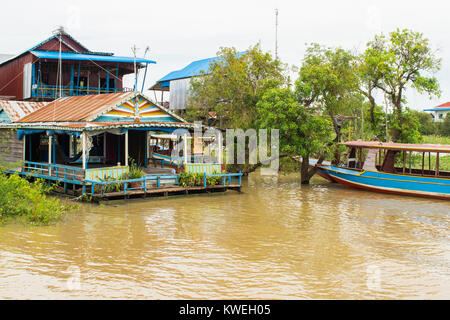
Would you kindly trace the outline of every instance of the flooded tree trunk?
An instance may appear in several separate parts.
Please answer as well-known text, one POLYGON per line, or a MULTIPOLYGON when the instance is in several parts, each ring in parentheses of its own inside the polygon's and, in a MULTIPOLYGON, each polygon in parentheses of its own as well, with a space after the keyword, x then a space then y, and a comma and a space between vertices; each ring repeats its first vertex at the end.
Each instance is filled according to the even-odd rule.
POLYGON ((302 157, 301 168, 301 184, 309 184, 310 179, 309 174, 309 156, 305 156, 307 157, 302 157))
MULTIPOLYGON (((310 168, 309 165, 309 155, 302 157, 301 168, 301 184, 309 184, 311 179, 317 171, 317 167, 314 167, 310 168)), ((321 164, 324 160, 324 156, 320 156, 317 162, 317 164, 321 164)))

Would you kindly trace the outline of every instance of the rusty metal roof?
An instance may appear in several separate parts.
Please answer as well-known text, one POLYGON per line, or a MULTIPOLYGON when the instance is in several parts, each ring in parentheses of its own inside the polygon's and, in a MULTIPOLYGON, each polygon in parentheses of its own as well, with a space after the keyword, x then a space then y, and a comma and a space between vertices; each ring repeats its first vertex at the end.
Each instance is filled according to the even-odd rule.
POLYGON ((95 116, 104 111, 114 107, 133 97, 139 93, 135 92, 122 92, 120 93, 101 94, 93 95, 63 97, 59 98, 48 104, 43 108, 21 119, 19 122, 24 122, 28 123, 33 122, 74 122, 89 121, 96 117, 95 116))
POLYGON ((341 144, 351 147, 372 148, 378 149, 403 150, 409 151, 432 152, 437 152, 450 153, 450 145, 430 144, 417 144, 395 143, 391 142, 369 141, 348 141, 341 144))
POLYGON ((38 102, 18 101, 4 100, 0 100, 0 110, 3 109, 6 113, 12 122, 16 122, 28 115, 46 106, 49 102, 38 102))

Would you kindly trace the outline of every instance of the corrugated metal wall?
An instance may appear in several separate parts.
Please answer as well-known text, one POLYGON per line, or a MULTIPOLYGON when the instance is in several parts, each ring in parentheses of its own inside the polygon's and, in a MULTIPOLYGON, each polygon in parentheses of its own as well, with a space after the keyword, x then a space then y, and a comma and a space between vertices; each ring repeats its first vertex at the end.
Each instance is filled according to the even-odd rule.
POLYGON ((33 57, 30 53, 26 53, 26 54, 10 62, 5 63, 4 65, 0 66, 0 95, 13 97, 12 100, 23 100, 23 67, 25 64, 33 61, 33 57))
POLYGON ((170 81, 170 109, 185 109, 187 102, 188 95, 188 91, 190 86, 190 78, 184 78, 186 79, 182 79, 174 80, 170 81))
POLYGON ((23 142, 17 138, 17 131, 10 129, 0 129, 0 163, 7 165, 14 164, 23 160, 23 142))

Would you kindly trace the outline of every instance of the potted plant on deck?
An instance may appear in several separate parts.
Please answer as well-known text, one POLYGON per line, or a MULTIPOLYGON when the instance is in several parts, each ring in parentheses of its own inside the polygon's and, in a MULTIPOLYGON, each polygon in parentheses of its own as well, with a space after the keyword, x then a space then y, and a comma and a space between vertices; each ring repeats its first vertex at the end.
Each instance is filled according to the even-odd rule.
MULTIPOLYGON (((122 180, 126 180, 141 179, 145 174, 145 173, 136 163, 134 159, 130 159, 129 171, 125 174, 122 176, 122 180)), ((130 182, 129 185, 132 188, 137 188, 142 187, 142 182, 130 182)))

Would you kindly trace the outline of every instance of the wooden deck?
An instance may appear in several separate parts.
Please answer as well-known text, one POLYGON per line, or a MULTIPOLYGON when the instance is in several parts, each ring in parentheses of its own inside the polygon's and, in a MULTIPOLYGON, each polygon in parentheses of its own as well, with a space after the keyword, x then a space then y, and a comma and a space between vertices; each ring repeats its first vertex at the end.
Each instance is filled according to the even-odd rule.
POLYGON ((182 187, 173 185, 175 186, 166 186, 158 188, 150 188, 146 191, 142 190, 128 190, 126 194, 122 191, 116 192, 106 193, 102 196, 101 194, 96 194, 92 197, 92 201, 97 202, 107 200, 126 199, 135 198, 158 197, 166 197, 172 195, 182 195, 203 193, 224 192, 228 190, 234 190, 241 193, 241 185, 227 185, 225 186, 221 185, 209 186, 205 187, 201 186, 189 187, 182 187))
POLYGON ((183 187, 179 185, 178 177, 170 168, 170 171, 158 169, 148 170, 153 174, 147 174, 140 178, 136 179, 113 180, 109 181, 99 180, 94 178, 88 179, 81 175, 86 172, 79 168, 74 167, 44 163, 37 163, 26 161, 24 167, 19 172, 20 175, 29 177, 33 179, 41 178, 51 182, 59 182, 60 186, 55 187, 54 191, 76 197, 82 197, 93 201, 97 201, 112 199, 125 199, 137 197, 158 196, 166 196, 180 194, 223 192, 229 190, 241 191, 241 183, 242 173, 229 173, 211 174, 203 173, 203 180, 201 186, 189 187, 183 187), (208 185, 208 177, 215 177, 220 184, 208 185), (112 192, 105 192, 110 190, 119 190, 112 192), (169 172, 171 174, 160 174, 169 172))

